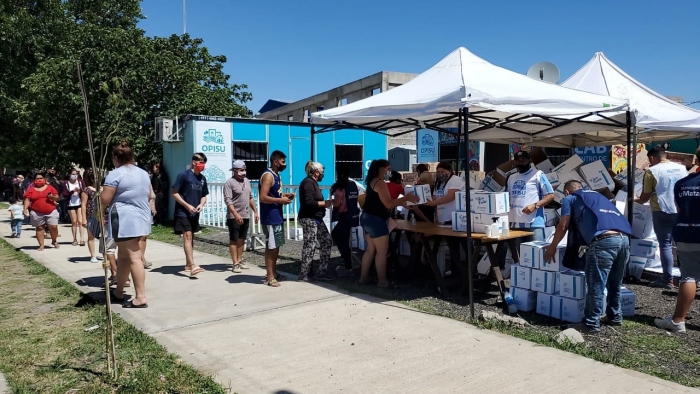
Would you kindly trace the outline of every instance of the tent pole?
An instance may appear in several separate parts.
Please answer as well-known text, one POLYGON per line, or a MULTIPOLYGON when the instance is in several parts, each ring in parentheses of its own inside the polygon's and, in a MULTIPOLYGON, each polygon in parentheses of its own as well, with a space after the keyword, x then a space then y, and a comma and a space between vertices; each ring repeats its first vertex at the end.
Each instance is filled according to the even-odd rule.
POLYGON ((629 109, 626 113, 627 139, 627 215, 630 226, 633 221, 633 212, 634 208, 633 204, 635 192, 634 191, 634 173, 632 163, 632 151, 634 151, 636 157, 636 147, 632 145, 631 120, 630 112, 629 109))
POLYGON ((313 124, 311 124, 310 137, 310 142, 311 146, 310 153, 310 160, 314 161, 314 145, 315 129, 315 125, 313 124))
MULTIPOLYGON (((464 134, 464 154, 463 169, 465 172, 465 190, 468 194, 467 200, 466 223, 467 234, 471 235, 472 226, 471 225, 471 217, 470 196, 471 192, 469 166, 469 141, 468 126, 469 110, 467 106, 461 110, 459 118, 459 125, 464 134)), ((470 314, 470 316, 473 320, 475 316, 474 305, 474 291, 473 274, 472 247, 471 241, 468 237, 466 244, 466 252, 468 275, 470 314)))

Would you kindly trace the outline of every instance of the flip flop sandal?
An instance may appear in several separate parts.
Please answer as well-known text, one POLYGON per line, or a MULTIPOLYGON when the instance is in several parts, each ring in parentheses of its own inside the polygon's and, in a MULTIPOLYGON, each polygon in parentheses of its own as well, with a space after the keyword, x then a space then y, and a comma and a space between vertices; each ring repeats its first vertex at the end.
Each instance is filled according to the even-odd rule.
POLYGON ((265 285, 272 287, 279 287, 282 285, 275 279, 271 279, 273 280, 267 281, 266 280, 265 285))
POLYGON ((77 241, 73 241, 72 244, 72 246, 78 246, 78 242, 77 241))
POLYGON ((124 294, 121 298, 116 296, 114 291, 112 288, 110 291, 110 300, 114 302, 124 302, 125 300, 124 294))
POLYGON ((195 276, 202 272, 204 272, 204 269, 200 267, 194 267, 190 272, 190 276, 195 276))
POLYGON ((242 272, 240 264, 234 264, 231 270, 232 270, 233 273, 240 273, 242 272))
POLYGON ((133 300, 130 300, 121 305, 124 308, 143 309, 148 308, 148 304, 135 305, 133 302, 133 300))
POLYGON ((87 244, 83 241, 82 240, 79 244, 79 246, 81 246, 82 247, 86 245, 87 244))

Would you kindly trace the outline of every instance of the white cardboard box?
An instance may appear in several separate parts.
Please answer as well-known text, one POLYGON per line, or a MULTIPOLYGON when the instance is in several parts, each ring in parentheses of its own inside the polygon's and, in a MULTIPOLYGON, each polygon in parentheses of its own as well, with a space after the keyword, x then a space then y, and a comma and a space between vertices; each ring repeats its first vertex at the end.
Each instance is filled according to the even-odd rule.
POLYGON ((554 168, 554 167, 550 160, 548 159, 547 159, 542 162, 538 164, 536 164, 536 169, 537 169, 544 172, 545 173, 551 173, 554 168))
POLYGON ((610 190, 614 190, 615 185, 612 178, 603 164, 600 160, 584 165, 580 167, 579 171, 583 176, 591 189, 596 190, 607 188, 610 190))
POLYGON ((352 240, 352 247, 355 248, 362 250, 366 250, 364 234, 364 232, 361 226, 356 227, 352 228, 351 232, 352 240))
POLYGON ((630 259, 628 265, 628 270, 629 274, 637 279, 641 279, 642 276, 647 264, 647 258, 634 256, 630 256, 630 259))
POLYGON ((405 205, 417 205, 424 204, 428 201, 432 199, 432 197, 430 189, 430 185, 413 185, 413 194, 418 197, 419 197, 419 201, 416 203, 409 202, 405 205))
POLYGON ((493 217, 499 219, 495 222, 499 224, 499 229, 503 230, 502 229, 503 225, 509 226, 508 214, 489 215, 490 214, 476 214, 474 213, 471 215, 472 219, 472 232, 481 233, 486 233, 485 226, 493 224, 493 217))
MULTIPOLYGON (((452 212, 452 231, 467 232, 467 212, 452 212)), ((474 231, 473 227, 471 231, 474 231)))
POLYGON ((455 193, 455 211, 460 212, 464 212, 468 209, 467 202, 467 194, 469 193, 460 191, 455 193))
MULTIPOLYGON (((645 172, 646 171, 638 168, 636 168, 634 172, 635 185, 642 184, 643 182, 643 177, 645 172)), ((628 185, 627 174, 627 170, 625 167, 615 178, 623 183, 627 186, 628 185)))
POLYGON ((630 239, 630 254, 633 256, 649 258, 653 258, 657 251, 658 247, 658 243, 652 240, 638 239, 630 239))
POLYGON ((530 268, 515 264, 511 264, 511 287, 515 287, 523 289, 531 289, 531 270, 530 268))
POLYGON ((514 300, 516 306, 519 311, 529 312, 535 309, 536 303, 537 293, 534 291, 521 288, 511 287, 510 290, 511 295, 514 300))
POLYGON ((546 173, 545 175, 553 188, 554 190, 559 184, 559 173, 549 172, 551 173, 546 173))
POLYGON ((552 294, 556 293, 556 283, 558 275, 555 272, 532 269, 531 272, 531 282, 530 289, 541 293, 552 294))
POLYGON ((539 269, 542 261, 544 252, 543 250, 548 244, 544 242, 538 241, 533 242, 527 242, 521 243, 520 248, 520 260, 519 264, 523 266, 535 269, 539 269))
POLYGON ((542 270, 555 272, 564 271, 568 270, 562 265, 566 250, 566 245, 563 245, 560 243, 557 248, 557 250, 554 257, 554 261, 549 262, 544 260, 544 249, 540 263, 540 269, 542 270))
MULTIPOLYGON (((488 254, 485 253, 481 258, 478 263, 477 266, 477 272, 482 275, 488 275, 491 267, 491 264, 489 259, 488 254)), ((512 267, 511 265, 511 269, 512 271, 512 267)))
POLYGON ((545 240, 549 243, 551 243, 551 241, 556 230, 556 227, 552 226, 548 227, 545 227, 544 232, 545 230, 545 240))
POLYGON ((474 213, 482 213, 494 215, 508 213, 509 211, 509 206, 508 193, 504 192, 493 193, 480 191, 482 192, 474 192, 470 197, 471 205, 471 211, 474 213))
POLYGON ((574 171, 583 165, 583 161, 578 155, 574 154, 571 158, 568 159, 564 162, 557 166, 553 168, 551 172, 562 173, 570 172, 574 171))
POLYGON ((575 271, 559 272, 559 295, 573 299, 584 299, 586 294, 586 282, 584 273, 575 271))
POLYGON ((543 315, 549 316, 554 318, 561 319, 561 297, 557 295, 551 294, 541 293, 537 293, 537 301, 536 312, 543 315))
POLYGON ((636 295, 630 290, 622 286, 620 295, 622 311, 623 316, 627 317, 635 315, 636 301, 636 295))
POLYGON ((545 226, 549 227, 551 226, 555 226, 558 224, 559 220, 559 214, 558 214, 556 209, 550 208, 546 208, 544 209, 545 217, 545 226))
POLYGON ((481 184, 480 189, 481 190, 488 192, 500 192, 504 190, 505 186, 501 185, 491 176, 486 176, 481 184))
POLYGON ((561 319, 568 322, 575 323, 579 323, 583 319, 584 315, 585 299, 578 300, 564 297, 560 297, 561 307, 561 319))
POLYGON ((653 227, 651 209, 649 205, 645 205, 634 203, 633 213, 632 230, 633 230, 632 235, 638 238, 646 238, 650 236, 653 231, 653 227))

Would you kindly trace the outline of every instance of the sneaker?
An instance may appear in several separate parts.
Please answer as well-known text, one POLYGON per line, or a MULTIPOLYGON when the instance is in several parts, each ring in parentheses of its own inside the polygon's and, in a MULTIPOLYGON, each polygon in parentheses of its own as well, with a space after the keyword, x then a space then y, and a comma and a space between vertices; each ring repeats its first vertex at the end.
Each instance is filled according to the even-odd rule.
POLYGON ((240 265, 241 264, 234 264, 231 269, 232 272, 235 273, 241 273, 242 271, 240 265))
POLYGON ((579 323, 577 324, 572 324, 567 327, 569 328, 573 328, 578 331, 582 334, 594 335, 600 333, 600 328, 597 329, 590 327, 583 323, 579 323))
POLYGON ((672 317, 670 316, 664 319, 655 319, 655 324, 659 327, 671 332, 678 333, 686 333, 685 322, 677 323, 673 322, 672 317))
POLYGON ((603 316, 600 318, 600 322, 601 324, 605 324, 611 326, 621 326, 622 324, 621 320, 620 322, 614 321, 607 316, 603 316))
POLYGON ((147 261, 143 261, 143 265, 145 269, 150 269, 152 267, 152 263, 151 262, 146 260, 147 261))
POLYGON ((251 268, 244 263, 242 262, 240 263, 239 264, 239 268, 242 269, 247 269, 251 268))
POLYGON ((672 290, 675 288, 672 282, 664 281, 663 279, 659 279, 649 284, 651 285, 650 286, 658 288, 660 288, 672 290))
POLYGON ((331 281, 334 279, 330 276, 329 276, 327 272, 326 273, 322 273, 315 276, 315 279, 321 281, 331 281))
POLYGON ((92 257, 90 260, 91 263, 98 263, 98 259, 96 257, 92 257))
POLYGON ((349 269, 341 266, 337 266, 339 267, 336 267, 336 273, 339 277, 343 277, 352 276, 353 274, 353 269, 349 269))

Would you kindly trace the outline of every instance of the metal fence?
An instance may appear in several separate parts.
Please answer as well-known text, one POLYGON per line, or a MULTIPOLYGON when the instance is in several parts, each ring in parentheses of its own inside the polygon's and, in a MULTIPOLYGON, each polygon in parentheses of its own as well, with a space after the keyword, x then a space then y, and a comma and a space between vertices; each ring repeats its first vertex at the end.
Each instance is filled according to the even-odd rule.
MULTIPOLYGON (((225 229, 227 218, 227 207, 224 201, 223 189, 224 183, 208 183, 209 193, 207 198, 207 202, 200 217, 200 224, 206 226, 225 229)), ((285 232, 287 239, 301 239, 302 231, 300 226, 296 220, 298 213, 299 204, 298 197, 299 185, 282 186, 282 193, 293 193, 297 196, 292 203, 283 206, 285 232)), ((258 182, 251 182, 254 201, 255 199, 257 211, 260 212, 259 197, 259 186, 258 182)), ((251 219, 250 226, 251 230, 248 230, 253 234, 257 234, 263 232, 260 223, 255 223, 251 219)), ((325 198, 328 198, 328 194, 330 190, 330 186, 320 186, 325 198)), ((327 213, 327 225, 330 231, 330 212, 327 213)))

